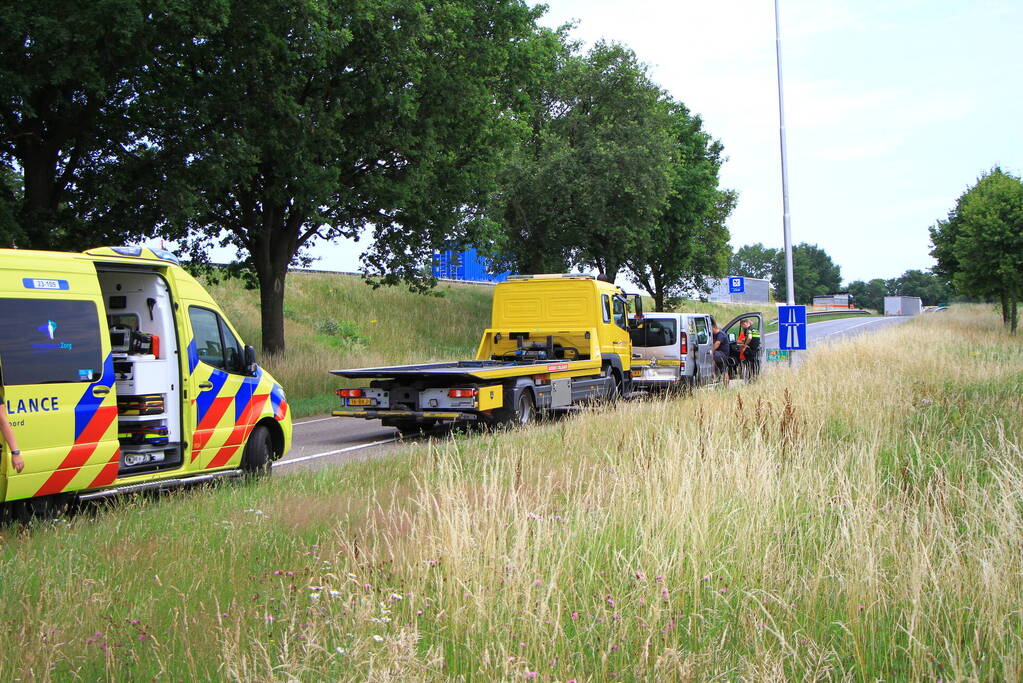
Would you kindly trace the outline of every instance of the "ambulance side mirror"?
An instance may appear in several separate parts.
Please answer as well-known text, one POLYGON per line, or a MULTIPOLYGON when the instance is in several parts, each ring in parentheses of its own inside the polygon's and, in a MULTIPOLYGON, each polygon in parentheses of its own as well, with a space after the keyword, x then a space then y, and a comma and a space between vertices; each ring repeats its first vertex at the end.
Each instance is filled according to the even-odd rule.
POLYGON ((248 372, 252 375, 256 374, 258 367, 256 356, 256 352, 253 346, 247 344, 244 348, 244 366, 248 372))

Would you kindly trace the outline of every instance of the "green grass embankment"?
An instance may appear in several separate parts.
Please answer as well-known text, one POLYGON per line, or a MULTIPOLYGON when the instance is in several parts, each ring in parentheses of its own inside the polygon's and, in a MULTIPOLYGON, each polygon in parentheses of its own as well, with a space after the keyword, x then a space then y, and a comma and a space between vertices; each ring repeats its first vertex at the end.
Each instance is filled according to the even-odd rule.
MULTIPOLYGON (((492 286, 441 284, 437 290, 442 296, 413 294, 403 287, 373 289, 356 276, 318 273, 290 273, 286 282, 285 315, 286 352, 278 357, 260 357, 260 361, 285 388, 295 417, 326 412, 337 405, 333 393, 344 381, 329 374, 330 370, 469 358, 473 356, 482 331, 489 325, 492 286)), ((258 291, 246 290, 238 280, 229 280, 208 287, 247 343, 259 348, 261 338, 258 291)))
POLYGON ((1019 680, 1023 672, 1023 420, 1023 339, 1008 338, 991 312, 971 309, 931 316, 808 354, 797 373, 775 368, 750 388, 698 392, 690 399, 623 403, 517 431, 438 440, 376 461, 147 501, 122 501, 95 516, 0 532, 0 573, 6 590, 0 616, 8 646, 0 650, 0 678, 48 680, 544 680, 1019 680), (892 356, 889 351, 922 338, 937 340, 926 354, 892 356))

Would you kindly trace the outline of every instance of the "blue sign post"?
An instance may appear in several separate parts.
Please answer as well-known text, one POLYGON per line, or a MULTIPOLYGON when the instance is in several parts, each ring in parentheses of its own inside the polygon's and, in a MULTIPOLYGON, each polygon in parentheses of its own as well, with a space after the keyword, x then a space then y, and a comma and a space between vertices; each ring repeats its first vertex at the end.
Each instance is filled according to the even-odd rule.
POLYGON ((778 306, 779 319, 779 348, 785 350, 805 350, 807 346, 806 306, 778 306))
POLYGON ((738 293, 744 293, 744 277, 738 276, 740 277, 729 277, 729 293, 733 294, 738 293))

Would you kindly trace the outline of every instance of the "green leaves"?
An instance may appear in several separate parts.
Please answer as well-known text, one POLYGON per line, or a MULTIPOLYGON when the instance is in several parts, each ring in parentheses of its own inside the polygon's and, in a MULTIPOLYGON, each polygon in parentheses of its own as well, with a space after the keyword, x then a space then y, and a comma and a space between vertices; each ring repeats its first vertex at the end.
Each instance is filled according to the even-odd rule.
POLYGON ((997 167, 982 177, 958 199, 947 220, 939 221, 930 230, 933 247, 931 253, 939 263, 935 271, 950 281, 956 289, 967 295, 1000 298, 1002 305, 1003 320, 1015 332, 1017 325, 1017 303, 1023 294, 1023 181, 997 167))
POLYGON ((673 148, 669 103, 631 50, 621 45, 600 42, 583 56, 558 33, 548 32, 534 40, 532 57, 542 70, 540 79, 530 84, 529 135, 519 144, 504 167, 494 215, 505 230, 496 250, 516 271, 529 273, 562 271, 570 265, 595 266, 606 279, 612 280, 653 227, 670 191, 673 148))

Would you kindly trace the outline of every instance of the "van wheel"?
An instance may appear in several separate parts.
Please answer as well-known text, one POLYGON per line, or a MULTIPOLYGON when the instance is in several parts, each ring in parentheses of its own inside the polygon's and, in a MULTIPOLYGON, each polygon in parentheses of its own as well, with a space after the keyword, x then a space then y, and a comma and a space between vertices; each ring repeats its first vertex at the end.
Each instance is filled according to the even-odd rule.
POLYGON ((243 471, 254 476, 264 476, 269 474, 271 470, 270 465, 274 451, 272 438, 269 429, 264 425, 257 425, 251 433, 245 447, 241 464, 243 471))

